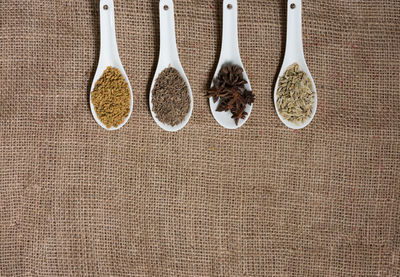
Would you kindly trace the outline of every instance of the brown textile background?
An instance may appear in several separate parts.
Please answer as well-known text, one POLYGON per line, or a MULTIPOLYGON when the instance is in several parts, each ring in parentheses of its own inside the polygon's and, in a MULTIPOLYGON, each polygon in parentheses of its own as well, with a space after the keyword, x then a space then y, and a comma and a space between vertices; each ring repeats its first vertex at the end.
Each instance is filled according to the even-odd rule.
POLYGON ((88 107, 88 92, 96 66, 99 49, 98 1, 2 0, 0 23, 0 276, 363 276, 400 276, 400 179, 400 96, 400 26, 400 1, 317 0, 303 1, 305 55, 318 88, 319 108, 315 120, 307 129, 295 132, 288 129, 280 122, 273 109, 272 90, 283 55, 286 17, 285 1, 240 0, 240 44, 242 57, 257 98, 250 120, 239 130, 229 131, 220 127, 212 117, 204 93, 209 85, 219 56, 221 24, 221 1, 175 0, 177 41, 182 62, 192 86, 195 101, 194 112, 190 122, 182 131, 172 134, 163 131, 155 124, 148 110, 147 95, 158 58, 158 0, 116 0, 116 25, 120 54, 134 91, 134 113, 127 125, 118 132, 106 132, 95 123, 88 107))

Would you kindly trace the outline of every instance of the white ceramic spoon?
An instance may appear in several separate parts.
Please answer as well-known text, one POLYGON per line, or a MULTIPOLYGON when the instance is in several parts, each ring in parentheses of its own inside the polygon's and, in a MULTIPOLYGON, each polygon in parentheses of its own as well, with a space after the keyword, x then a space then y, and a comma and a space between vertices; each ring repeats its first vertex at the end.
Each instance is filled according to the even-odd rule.
POLYGON ((98 65, 93 81, 91 88, 91 92, 92 92, 98 79, 100 78, 108 66, 110 66, 118 69, 121 73, 128 84, 131 96, 130 99, 130 110, 129 114, 126 118, 122 124, 116 127, 107 128, 98 118, 91 100, 91 93, 90 96, 90 106, 92 114, 96 122, 102 127, 107 130, 115 130, 119 129, 125 125, 129 119, 132 113, 133 107, 133 95, 131 86, 125 71, 122 64, 119 56, 117 44, 115 31, 114 14, 114 5, 113 0, 100 0, 100 35, 101 37, 100 54, 98 65))
POLYGON ((159 5, 160 35, 160 50, 158 64, 151 87, 149 95, 149 105, 152 116, 155 122, 163 129, 170 132, 176 132, 186 126, 192 114, 193 108, 193 97, 191 87, 181 64, 176 43, 174 16, 174 7, 173 0, 160 0, 159 5), (185 118, 180 124, 173 126, 160 122, 153 111, 152 100, 152 93, 157 77, 162 71, 169 67, 173 67, 178 71, 186 83, 189 93, 191 101, 189 113, 187 114, 185 118))
POLYGON ((287 11, 287 29, 286 48, 284 60, 274 90, 274 102, 276 111, 281 121, 288 127, 294 129, 301 129, 307 126, 314 118, 317 108, 317 96, 316 87, 313 79, 306 63, 304 56, 302 38, 302 0, 288 0, 287 11), (303 123, 295 123, 287 120, 282 117, 279 112, 276 104, 277 100, 277 91, 279 83, 279 80, 283 75, 289 66, 294 63, 299 65, 301 71, 305 72, 311 80, 313 89, 315 93, 314 107, 313 108, 311 117, 303 123))
MULTIPOLYGON (((251 91, 251 87, 250 82, 244 68, 240 55, 238 37, 238 7, 237 0, 223 0, 223 26, 221 51, 219 61, 211 87, 214 87, 214 81, 217 77, 222 66, 229 64, 237 65, 243 68, 243 77, 248 82, 245 86, 246 89, 251 91)), ((252 105, 247 105, 245 111, 247 115, 245 119, 240 119, 237 126, 236 124, 231 112, 216 112, 220 99, 215 104, 213 99, 211 97, 209 100, 211 112, 216 121, 222 126, 228 129, 236 129, 242 126, 247 121, 250 116, 252 108, 252 105)))

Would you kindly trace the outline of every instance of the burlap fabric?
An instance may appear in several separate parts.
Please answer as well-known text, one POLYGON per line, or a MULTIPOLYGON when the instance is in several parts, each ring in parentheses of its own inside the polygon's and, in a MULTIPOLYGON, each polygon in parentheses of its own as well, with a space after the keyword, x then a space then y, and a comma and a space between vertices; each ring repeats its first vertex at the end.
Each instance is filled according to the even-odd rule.
POLYGON ((219 57, 221 24, 221 1, 175 0, 177 41, 182 62, 192 86, 195 102, 193 115, 187 127, 177 133, 166 133, 155 124, 149 112, 147 96, 158 57, 158 1, 116 0, 116 25, 120 54, 134 91, 134 113, 128 124, 118 132, 106 132, 94 122, 88 106, 88 95, 99 52, 98 1, 2 0, 0 23, 0 218, 0 276, 399 276, 399 237, 400 195, 399 178, 400 84, 399 79, 400 1, 303 1, 305 55, 319 92, 319 110, 313 123, 303 131, 292 132, 280 122, 273 108, 272 91, 283 55, 285 35, 285 1, 240 0, 240 38, 241 54, 257 98, 250 120, 237 131, 225 130, 214 121, 204 96, 219 57))

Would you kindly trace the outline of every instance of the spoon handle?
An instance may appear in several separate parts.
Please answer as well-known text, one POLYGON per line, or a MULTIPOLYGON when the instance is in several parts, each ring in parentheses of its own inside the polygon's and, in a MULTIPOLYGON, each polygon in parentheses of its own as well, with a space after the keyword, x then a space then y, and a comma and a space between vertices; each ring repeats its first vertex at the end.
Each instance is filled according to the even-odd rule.
POLYGON ((300 60, 304 60, 303 46, 302 37, 302 0, 288 0, 287 9, 287 29, 286 46, 285 57, 289 57, 300 60))
POLYGON ((100 50, 100 59, 102 63, 111 64, 120 63, 117 44, 115 29, 114 10, 114 0, 100 0, 100 35, 101 39, 100 50))
POLYGON ((178 51, 176 41, 175 33, 174 10, 174 5, 173 0, 160 0, 159 5, 159 10, 160 32, 160 52, 159 63, 163 64, 173 57, 178 57, 178 51))
POLYGON ((226 57, 220 57, 224 60, 240 60, 239 44, 238 39, 238 7, 237 0, 223 0, 223 23, 221 55, 226 57))

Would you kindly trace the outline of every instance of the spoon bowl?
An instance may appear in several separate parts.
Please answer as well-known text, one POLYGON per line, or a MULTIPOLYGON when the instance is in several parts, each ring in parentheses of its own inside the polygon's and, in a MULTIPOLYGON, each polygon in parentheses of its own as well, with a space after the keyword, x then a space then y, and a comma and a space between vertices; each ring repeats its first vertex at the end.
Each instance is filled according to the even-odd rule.
POLYGON ((160 0, 159 5, 160 27, 160 50, 158 63, 149 94, 149 105, 152 116, 157 125, 166 131, 175 132, 184 128, 189 121, 193 110, 193 96, 190 84, 181 64, 176 43, 174 15, 174 5, 173 0, 160 0), (182 122, 174 126, 169 125, 161 122, 153 111, 152 98, 152 92, 158 76, 164 70, 169 67, 173 67, 177 70, 185 82, 187 87, 190 98, 190 110, 182 122))
POLYGON ((287 32, 285 56, 280 72, 275 85, 274 94, 274 103, 277 115, 282 122, 288 127, 292 129, 300 129, 304 128, 311 123, 316 113, 317 107, 317 96, 316 87, 314 81, 306 63, 303 50, 302 35, 302 17, 301 13, 302 9, 302 0, 288 0, 287 11, 287 32), (279 112, 277 105, 277 92, 279 85, 279 81, 289 66, 294 63, 297 63, 301 71, 305 72, 311 81, 313 90, 315 92, 314 99, 314 105, 312 111, 311 117, 304 122, 295 123, 283 118, 279 112))
POLYGON ((126 124, 131 116, 133 108, 133 95, 131 86, 127 75, 124 69, 119 56, 115 32, 114 11, 114 5, 113 0, 100 0, 100 31, 101 41, 99 62, 97 68, 90 91, 90 108, 95 121, 103 128, 110 131, 119 129, 126 124), (100 79, 103 73, 109 66, 116 68, 119 70, 127 83, 129 87, 130 95, 130 110, 128 115, 120 126, 107 128, 104 124, 98 117, 91 98, 96 82, 100 79))
MULTIPOLYGON (((227 64, 237 65, 243 68, 243 78, 248 82, 245 86, 246 90, 252 91, 248 76, 241 60, 239 48, 238 35, 238 7, 237 0, 223 0, 223 24, 222 43, 220 57, 212 83, 211 88, 214 86, 214 81, 217 77, 222 67, 227 64)), ((214 118, 222 127, 229 129, 236 129, 242 126, 249 118, 252 110, 252 105, 247 105, 245 111, 247 115, 245 119, 240 119, 237 126, 230 111, 224 112, 217 112, 216 110, 219 104, 220 100, 214 103, 214 100, 210 97, 209 102, 211 111, 214 118)))

